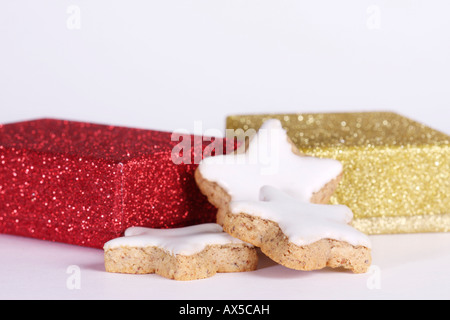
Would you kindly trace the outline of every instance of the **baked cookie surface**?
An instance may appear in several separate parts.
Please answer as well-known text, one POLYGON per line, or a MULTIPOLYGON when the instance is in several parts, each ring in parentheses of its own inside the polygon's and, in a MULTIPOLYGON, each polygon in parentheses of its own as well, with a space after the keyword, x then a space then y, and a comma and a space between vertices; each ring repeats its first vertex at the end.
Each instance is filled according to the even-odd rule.
POLYGON ((320 205, 302 202, 295 199, 273 187, 267 186, 261 189, 261 201, 238 201, 230 203, 230 209, 223 217, 224 230, 233 236, 261 248, 262 252, 278 263, 293 269, 310 271, 330 267, 334 268, 341 267, 351 270, 355 273, 365 273, 371 264, 371 244, 369 238, 349 225, 353 215, 349 207, 337 205, 320 205))
POLYGON ((117 273, 144 274, 156 273, 164 277, 176 280, 192 280, 210 277, 217 273, 230 272, 242 272, 256 270, 258 259, 255 247, 231 236, 223 231, 222 226, 212 223, 188 227, 175 229, 154 229, 139 227, 135 227, 127 229, 124 237, 115 239, 108 242, 104 245, 105 257, 105 268, 107 272, 117 273))

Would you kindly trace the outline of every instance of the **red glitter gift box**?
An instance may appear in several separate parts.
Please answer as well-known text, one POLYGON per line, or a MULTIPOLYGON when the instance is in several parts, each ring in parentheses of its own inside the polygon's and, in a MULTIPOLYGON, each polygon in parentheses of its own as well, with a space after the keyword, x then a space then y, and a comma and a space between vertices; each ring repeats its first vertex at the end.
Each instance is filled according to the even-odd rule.
MULTIPOLYGON (((181 136, 173 141, 173 133, 48 119, 0 125, 0 233, 5 233, 98 248, 102 248, 105 242, 122 235, 125 229, 131 226, 143 226, 157 228, 179 227, 215 221, 216 210, 199 191, 194 180, 194 172, 197 166, 192 159, 201 159, 206 148, 211 145, 211 140, 189 135, 181 136), (173 150, 186 137, 193 143, 189 155, 184 154, 185 163, 177 164, 173 160, 173 150)), ((217 139, 221 144, 226 142, 221 139, 217 139)))

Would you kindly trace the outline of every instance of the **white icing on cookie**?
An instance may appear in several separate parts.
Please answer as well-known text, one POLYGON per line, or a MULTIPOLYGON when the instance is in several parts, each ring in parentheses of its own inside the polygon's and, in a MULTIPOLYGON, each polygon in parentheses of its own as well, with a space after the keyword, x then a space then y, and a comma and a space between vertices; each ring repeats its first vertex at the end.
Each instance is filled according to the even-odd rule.
POLYGON ((187 227, 171 229, 157 229, 141 227, 132 227, 127 229, 123 237, 111 240, 104 245, 104 249, 107 250, 119 247, 136 247, 141 248, 153 246, 169 251, 171 254, 190 255, 200 252, 208 245, 222 245, 234 243, 240 244, 245 243, 225 233, 220 225, 213 223, 206 223, 187 227))
POLYGON ((238 214, 243 213, 276 222, 291 242, 299 246, 308 245, 322 239, 331 239, 340 241, 344 241, 354 246, 363 246, 371 249, 371 244, 368 236, 360 232, 349 225, 353 217, 353 213, 347 206, 339 205, 323 205, 313 204, 297 200, 276 188, 269 186, 264 186, 260 191, 260 201, 239 201, 231 202, 230 209, 233 214, 238 214))
POLYGON ((234 154, 221 155, 205 158, 199 165, 199 171, 204 178, 221 186, 231 197, 233 201, 246 200, 258 200, 260 188, 266 185, 272 185, 286 192, 296 198, 309 202, 315 192, 319 192, 323 187, 341 174, 343 170, 342 164, 336 160, 302 156, 292 153, 293 145, 289 143, 287 135, 279 120, 271 119, 264 123, 257 133, 252 139, 246 152, 238 152, 234 154))

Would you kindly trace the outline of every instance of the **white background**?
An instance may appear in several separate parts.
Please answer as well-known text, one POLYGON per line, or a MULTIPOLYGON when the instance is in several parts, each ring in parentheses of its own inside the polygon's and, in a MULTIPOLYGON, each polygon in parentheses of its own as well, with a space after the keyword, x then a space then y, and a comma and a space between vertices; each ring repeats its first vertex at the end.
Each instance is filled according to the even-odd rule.
MULTIPOLYGON (((203 121, 203 129, 213 128, 224 129, 226 115, 244 113, 356 111, 386 110, 398 112, 450 134, 450 2, 443 0, 347 0, 341 1, 257 0, 135 0, 131 1, 105 0, 21 0, 0 2, 0 123, 48 117, 171 131, 182 128, 193 131, 195 121, 203 121)), ((450 234, 372 236, 375 268, 371 274, 357 275, 327 270, 307 273, 290 270, 274 264, 263 257, 259 271, 246 274, 218 275, 210 279, 185 283, 174 282, 154 275, 138 276, 113 275, 104 273, 102 251, 5 235, 0 235, 0 298, 71 298, 168 299, 181 298, 212 299, 389 298, 450 298, 450 234), (72 275, 65 272, 70 265, 79 266, 81 288, 71 290, 66 282, 72 275), (382 281, 373 288, 371 275, 382 281)))

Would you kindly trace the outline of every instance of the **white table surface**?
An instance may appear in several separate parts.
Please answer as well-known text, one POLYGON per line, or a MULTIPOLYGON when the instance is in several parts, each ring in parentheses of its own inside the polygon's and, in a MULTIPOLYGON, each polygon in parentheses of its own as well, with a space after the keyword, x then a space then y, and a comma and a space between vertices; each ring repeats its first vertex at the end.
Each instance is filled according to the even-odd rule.
MULTIPOLYGON (((45 117, 58 118, 170 131, 181 128, 192 131, 196 128, 195 121, 202 121, 202 130, 212 129, 223 130, 226 115, 240 113, 366 111, 384 110, 395 111, 450 134, 450 42, 446 40, 450 32, 450 3, 444 0, 342 1, 250 0, 228 1, 130 1, 112 0, 84 1, 27 0, 23 1, 5 1, 0 4, 0 123, 45 117)), ((141 276, 109 274, 104 271, 102 250, 81 247, 7 235, 0 235, 0 299, 431 299, 450 298, 450 234, 372 235, 374 268, 367 274, 360 275, 330 270, 299 272, 275 264, 262 255, 258 271, 236 274, 220 274, 208 279, 189 282, 176 282, 154 275, 141 276), (78 277, 80 287, 72 287, 74 277, 78 277)))
POLYGON ((218 274, 208 279, 184 282, 171 280, 155 275, 126 275, 105 273, 103 263, 103 251, 99 250, 6 235, 0 235, 0 254, 2 261, 0 268, 0 299, 155 299, 172 300, 176 299, 223 300, 248 299, 252 300, 281 299, 285 300, 298 299, 450 299, 450 234, 408 234, 371 236, 373 243, 373 268, 368 274, 356 275, 348 272, 329 269, 310 272, 295 271, 278 265, 261 254, 258 271, 243 273, 218 274), (79 286, 72 285, 75 274, 72 266, 79 268, 79 286))

